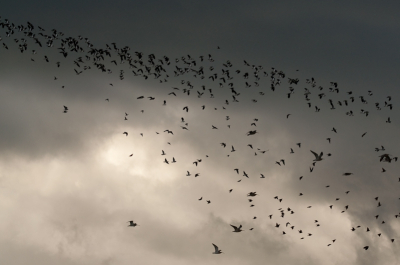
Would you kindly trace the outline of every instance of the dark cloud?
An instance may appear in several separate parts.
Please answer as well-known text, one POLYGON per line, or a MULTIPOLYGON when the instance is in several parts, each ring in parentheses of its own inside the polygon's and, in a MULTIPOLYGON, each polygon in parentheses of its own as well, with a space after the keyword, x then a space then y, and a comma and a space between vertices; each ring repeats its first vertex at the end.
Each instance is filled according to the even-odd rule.
POLYGON ((28 21, 47 30, 56 29, 67 36, 88 38, 94 46, 102 48, 114 41, 119 48, 129 45, 131 54, 143 51, 145 63, 149 54, 155 54, 157 61, 165 55, 171 58, 167 80, 134 76, 132 72, 138 70, 116 60, 116 66, 109 62, 118 54, 104 60, 113 74, 103 73, 85 58, 86 53, 70 53, 66 59, 58 52, 59 42, 53 48, 41 48, 26 36, 29 49, 21 54, 14 36, 24 37, 23 32, 7 37, 4 29, 0 29, 0 36, 9 49, 0 46, 0 106, 2 171, 0 185, 5 203, 1 244, 7 245, 4 261, 23 265, 27 260, 48 264, 128 264, 134 260, 142 263, 189 264, 217 263, 286 264, 336 264, 344 261, 356 264, 392 264, 398 262, 395 252, 400 233, 394 215, 398 213, 398 184, 397 163, 381 163, 378 156, 385 153, 398 157, 397 95, 398 73, 398 3, 329 3, 288 1, 246 2, 129 1, 69 3, 16 1, 3 7, 1 17, 18 25, 28 21), (181 58, 189 55, 204 67, 204 80, 192 72, 177 76, 175 66, 187 67, 181 58), (221 71, 228 60, 233 64, 229 71, 233 80, 211 82, 210 76, 221 71), (272 67, 286 74, 273 93, 270 84, 272 67), (314 157, 310 150, 324 153, 323 160, 312 166, 314 157), (230 224, 242 224, 246 231, 232 234, 230 224), (212 255, 214 242, 224 251, 224 255, 212 255), (250 206, 246 196, 251 190, 258 193, 250 206), (340 93, 328 92, 333 81, 338 83, 340 93), (16 221, 23 218, 29 224, 20 231, 16 221), (229 82, 234 82, 237 102, 233 101, 229 82), (392 95, 393 111, 383 106, 392 95), (287 77, 300 79, 298 86, 287 82, 287 77), (125 226, 133 219, 141 225, 134 228, 125 226), (79 75, 74 72, 86 66, 93 67, 79 75), (256 80, 253 66, 259 69, 260 80, 256 80), (314 88, 305 81, 312 78, 317 82, 314 88), (163 164, 164 159, 171 161, 174 156, 178 163, 163 164), (257 130, 257 135, 245 136, 249 130, 257 130), (288 221, 296 227, 292 230, 284 225, 288 221), (119 79, 120 69, 124 70, 124 80, 119 79), (350 228, 358 225, 362 226, 353 233, 350 228), (329 98, 337 109, 330 110, 329 98), (312 92, 305 101, 306 88, 312 92), (314 219, 319 219, 321 227, 315 226, 314 219), (289 87, 295 88, 288 100, 289 87), (327 248, 333 237, 338 241, 327 248), (383 145, 386 151, 373 151, 383 145), (14 239, 25 234, 25 241, 14 239), (378 101, 382 110, 377 111, 375 105, 378 101), (276 165, 283 158, 286 165, 276 165), (80 68, 75 61, 80 55, 80 68), (247 71, 250 79, 242 79, 247 71), (368 118, 360 110, 369 111, 368 118), (350 176, 342 176, 346 172, 355 173, 350 176), (209 53, 215 61, 208 62, 209 53), (345 115, 351 110, 355 116, 345 115), (385 123, 389 116, 393 123, 385 123), (201 64, 199 56, 206 57, 201 64), (63 113, 65 104, 69 113, 63 113), (280 203, 274 196, 284 199, 280 203))

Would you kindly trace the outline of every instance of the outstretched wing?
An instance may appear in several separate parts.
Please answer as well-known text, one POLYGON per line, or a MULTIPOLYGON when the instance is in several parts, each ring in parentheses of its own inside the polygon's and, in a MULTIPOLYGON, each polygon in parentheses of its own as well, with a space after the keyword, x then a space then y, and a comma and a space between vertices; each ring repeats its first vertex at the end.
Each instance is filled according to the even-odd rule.
POLYGON ((214 246, 216 254, 218 251, 218 247, 213 243, 211 244, 214 246))
POLYGON ((318 158, 318 154, 311 150, 310 150, 314 155, 316 159, 318 158))

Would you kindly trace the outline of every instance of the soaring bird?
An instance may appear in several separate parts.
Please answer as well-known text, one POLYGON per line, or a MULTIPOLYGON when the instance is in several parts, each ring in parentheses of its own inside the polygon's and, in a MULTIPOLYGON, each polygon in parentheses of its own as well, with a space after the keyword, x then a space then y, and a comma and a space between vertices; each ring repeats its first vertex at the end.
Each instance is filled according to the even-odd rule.
POLYGON ((211 254, 219 254, 224 253, 220 250, 219 250, 218 246, 213 243, 211 244, 214 246, 215 250, 216 251, 211 254))
POLYGON ((314 154, 315 158, 313 161, 321 161, 324 159, 322 158, 323 152, 319 153, 321 154, 319 155, 313 151, 311 149, 310 151, 314 154))
POLYGON ((253 131, 251 131, 247 132, 247 136, 254 135, 258 132, 255 130, 253 131))
POLYGON ((231 225, 234 229, 235 230, 231 232, 240 232, 244 230, 241 230, 242 225, 241 225, 238 227, 231 225))
POLYGON ((380 162, 384 161, 382 162, 387 162, 391 163, 392 158, 390 158, 389 154, 384 154, 378 157, 380 157, 380 162))

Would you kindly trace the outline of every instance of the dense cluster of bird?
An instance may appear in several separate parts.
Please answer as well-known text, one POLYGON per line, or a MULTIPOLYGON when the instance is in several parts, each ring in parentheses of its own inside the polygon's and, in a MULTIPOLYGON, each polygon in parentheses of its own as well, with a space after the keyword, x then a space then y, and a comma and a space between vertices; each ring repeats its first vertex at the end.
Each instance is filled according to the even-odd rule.
MULTIPOLYGON (((297 87, 300 81, 298 77, 289 77, 282 71, 273 68, 266 70, 260 65, 249 64, 246 60, 239 66, 235 65, 229 60, 218 65, 212 55, 193 57, 189 55, 171 60, 168 56, 157 57, 153 54, 145 55, 141 52, 132 52, 128 46, 118 47, 116 43, 106 44, 104 48, 97 47, 87 38, 81 36, 75 37, 65 37, 63 33, 54 29, 47 31, 40 27, 36 27, 28 21, 26 25, 16 25, 6 19, 0 19, 1 34, 0 39, 4 51, 18 50, 22 53, 29 54, 32 62, 42 60, 57 67, 63 66, 65 61, 72 58, 74 66, 70 73, 83 76, 85 72, 94 69, 109 74, 113 73, 113 67, 129 66, 131 74, 138 78, 148 79, 153 78, 162 83, 167 83, 171 78, 182 79, 180 83, 181 87, 172 87, 172 91, 167 91, 167 97, 178 97, 178 93, 188 96, 194 95, 200 98, 207 96, 214 99, 220 89, 230 93, 230 97, 225 99, 222 109, 226 109, 231 104, 238 103, 241 95, 250 87, 260 87, 259 97, 265 96, 268 91, 260 86, 261 79, 266 79, 268 83, 269 93, 273 93, 286 81, 290 86, 286 98, 292 98, 294 93, 302 89, 297 87), (44 54, 39 57, 40 52, 46 53, 47 49, 55 49, 62 55, 61 60, 55 61, 51 55, 44 54), (200 86, 194 85, 193 78, 199 82, 204 82, 200 86), (206 83, 211 83, 210 88, 206 88, 206 83), (217 67, 221 67, 221 72, 217 72, 217 67), (201 87, 197 91, 194 87, 201 87)), ((352 91, 341 92, 338 82, 331 82, 327 88, 317 84, 315 77, 304 80, 307 87, 302 92, 306 106, 320 112, 328 109, 333 110, 346 106, 351 106, 357 99, 366 107, 358 111, 361 115, 369 116, 371 110, 365 110, 370 104, 368 97, 373 95, 372 91, 368 91, 367 95, 354 95, 352 91), (341 100, 325 99, 329 95, 338 95, 342 96, 341 100)), ((320 151, 316 152, 310 150, 310 174, 319 163, 324 163, 324 152, 320 151)), ((392 96, 387 96, 386 101, 374 103, 374 108, 378 111, 384 108, 393 109, 392 96)), ((274 221, 276 228, 284 228, 281 235, 285 235, 291 231, 295 231, 296 226, 287 221, 284 226, 278 221, 274 221)), ((376 158, 381 162, 397 162, 398 157, 385 153, 376 158)), ((280 218, 284 218, 296 213, 291 207, 278 208, 280 218)), ((228 157, 239 149, 233 145, 222 141, 221 148, 228 148, 228 157)), ((248 144, 254 155, 265 154, 270 149, 260 148, 248 144)), ((331 135, 325 139, 331 143, 340 132, 333 126, 331 135)), ((297 231, 301 239, 314 235, 298 227, 297 231)), ((159 161, 168 165, 179 162, 173 156, 159 161)), ((183 116, 180 121, 182 130, 191 131, 188 123, 183 116)), ((247 178, 253 177, 244 171, 234 167, 233 171, 247 178)), ((149 95, 140 95, 137 99, 155 101, 156 97, 149 95)), ((253 203, 253 198, 258 195, 256 191, 251 191, 247 195, 249 203, 253 203)), ((197 111, 193 106, 183 106, 182 115, 191 111, 197 111)), ((261 133, 257 130, 246 130, 245 136, 254 136, 261 133)), ((243 232, 241 224, 231 225, 235 233, 243 232)), ((119 71, 119 79, 123 81, 127 73, 125 68, 119 71)), ((286 166, 287 160, 283 158, 274 163, 282 167, 286 166)), ((346 116, 355 116, 358 112, 354 109, 345 111, 346 116)), ((204 162, 202 157, 192 162, 195 167, 204 162)), ((67 113, 73 110, 64 105, 60 112, 67 113)), ((200 177, 200 173, 191 174, 186 168, 186 176, 200 177)), ((215 250, 212 254, 222 254, 221 250, 213 243, 215 250)), ((218 130, 221 126, 210 124, 210 130, 218 130)), ((382 205, 378 197, 374 197, 378 208, 382 205)), ((356 231, 362 226, 350 227, 348 231, 356 231)), ((257 127, 258 119, 254 119, 250 126, 257 127)), ((385 147, 374 148, 376 152, 385 151, 385 147)), ((281 203, 284 198, 277 196, 270 199, 275 199, 281 203)), ((164 133, 174 135, 173 131, 165 128, 164 133)), ((129 227, 139 226, 133 221, 129 221, 129 227)), ((160 104, 167 106, 167 99, 161 99, 160 104)), ((392 218, 400 218, 400 213, 393 213, 392 218)), ((353 172, 344 172, 343 176, 352 176, 353 172)), ((289 155, 296 153, 296 149, 290 148, 289 155)), ((161 156, 167 156, 166 150, 161 149, 161 156)), ((129 113, 120 114, 127 121, 129 113)), ((347 204, 341 212, 345 212, 351 207, 347 204)), ((313 223, 318 227, 322 224, 316 219, 313 223)), ((129 132, 125 131, 121 133, 126 137, 130 136, 129 132)), ((333 239, 326 246, 331 246, 337 239, 333 239)), ((259 99, 253 98, 250 102, 257 103, 259 99)), ((301 143, 297 143, 297 148, 304 148, 301 143)), ((381 236, 382 232, 376 231, 377 238, 381 236)), ((264 173, 260 173, 260 178, 265 179, 264 173)), ((199 110, 203 110, 207 107, 203 104, 199 110)), ((385 123, 392 122, 389 116, 385 123)), ((289 119, 292 114, 287 114, 285 118, 289 119)), ((334 204, 325 206, 333 209, 334 204)), ((388 238, 394 244, 395 238, 388 238)), ((226 121, 230 121, 230 116, 226 116, 226 121)), ((268 219, 273 220, 273 212, 268 219)), ((367 226, 365 232, 372 231, 367 226)), ((110 103, 111 97, 104 100, 110 103)), ((371 246, 364 246, 365 251, 371 246)), ((367 131, 360 136, 365 137, 367 131)), ((380 218, 378 213, 374 219, 380 218)), ((234 190, 230 187, 229 194, 234 190)), ((212 200, 206 200, 209 205, 212 200)), ((135 154, 128 154, 129 158, 135 154)), ((382 173, 386 171, 382 166, 382 173)), ((203 196, 197 200, 202 201, 203 196)), ((330 152, 326 156, 331 157, 330 152)), ((301 192, 299 196, 305 195, 301 192)), ((255 203, 249 206, 254 207, 255 203)), ((302 175, 299 180, 303 179, 302 175)))

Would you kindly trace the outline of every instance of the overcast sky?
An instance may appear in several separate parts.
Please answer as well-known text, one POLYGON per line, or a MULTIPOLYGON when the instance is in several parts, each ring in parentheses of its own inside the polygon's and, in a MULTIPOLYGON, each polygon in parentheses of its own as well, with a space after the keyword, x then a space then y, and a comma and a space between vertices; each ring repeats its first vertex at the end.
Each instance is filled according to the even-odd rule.
POLYGON ((398 102, 400 77, 399 2, 388 1, 384 4, 373 1, 332 2, 310 1, 167 1, 65 1, 9 1, 1 7, 0 38, 0 263, 5 264, 115 265, 123 264, 324 264, 391 265, 400 263, 400 190, 399 167, 394 158, 400 155, 398 102), (61 42, 70 37, 79 41, 80 52, 72 51, 65 43, 66 59, 60 52, 61 42), (95 55, 88 53, 91 48, 111 51, 111 57, 94 62, 95 55), (133 61, 122 62, 118 54, 127 45, 133 61), (158 78, 148 59, 152 53, 155 57, 154 63, 165 69, 158 78), (149 75, 134 52, 143 53, 143 65, 152 67, 149 75), (322 160, 312 164, 315 157, 310 151, 323 152, 322 160), (217 244, 224 254, 214 256, 212 243, 217 244), (100 71, 93 63, 103 63, 110 73, 100 71), (243 232, 233 234, 231 225, 242 226, 243 232), (34 38, 29 36, 28 21, 33 25, 34 38), (177 67, 192 69, 178 74, 177 67), (379 162, 383 153, 390 162, 379 162), (289 84, 289 78, 299 80, 297 84, 289 84), (139 225, 128 227, 130 219, 139 225), (247 196, 249 192, 257 192, 255 197, 247 196), (247 136, 254 129, 258 133, 247 136), (168 66, 164 56, 171 60, 168 66))

